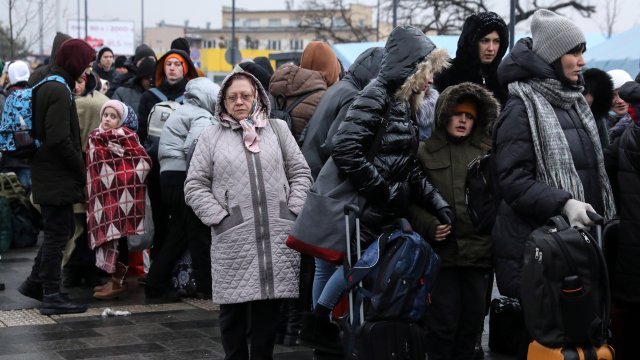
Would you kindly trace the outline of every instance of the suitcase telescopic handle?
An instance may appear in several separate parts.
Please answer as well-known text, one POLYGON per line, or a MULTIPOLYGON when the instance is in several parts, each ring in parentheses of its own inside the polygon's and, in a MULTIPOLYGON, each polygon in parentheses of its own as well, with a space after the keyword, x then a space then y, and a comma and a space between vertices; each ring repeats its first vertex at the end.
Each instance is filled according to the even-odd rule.
POLYGON ((587 215, 592 221, 598 225, 603 225, 604 223, 604 217, 596 213, 591 211, 586 211, 587 215))
POLYGON ((347 215, 352 212, 354 213, 356 217, 360 217, 360 210, 359 206, 352 204, 348 204, 344 206, 344 214, 347 215))

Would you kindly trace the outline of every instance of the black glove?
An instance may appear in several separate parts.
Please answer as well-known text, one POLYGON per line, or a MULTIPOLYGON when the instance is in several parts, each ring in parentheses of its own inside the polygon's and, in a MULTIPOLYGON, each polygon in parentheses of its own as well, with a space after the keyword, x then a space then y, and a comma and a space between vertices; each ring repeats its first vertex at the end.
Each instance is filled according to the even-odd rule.
POLYGON ((441 224, 446 225, 448 224, 453 225, 455 220, 455 217, 451 207, 447 206, 437 210, 436 216, 438 220, 441 224))

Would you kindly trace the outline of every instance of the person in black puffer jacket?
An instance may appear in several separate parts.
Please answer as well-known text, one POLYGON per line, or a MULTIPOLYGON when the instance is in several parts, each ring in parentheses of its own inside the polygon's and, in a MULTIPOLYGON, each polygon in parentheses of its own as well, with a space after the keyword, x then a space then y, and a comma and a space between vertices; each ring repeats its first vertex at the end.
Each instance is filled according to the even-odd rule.
MULTIPOLYGON (((581 69, 585 64, 582 54, 586 47, 584 36, 580 29, 569 20, 547 10, 537 10, 532 19, 532 38, 521 39, 499 67, 498 74, 502 83, 508 84, 510 96, 494 128, 492 169, 495 192, 499 198, 496 221, 492 232, 495 270, 498 287, 502 295, 517 298, 528 296, 520 292, 525 241, 534 229, 544 224, 551 216, 566 215, 571 226, 584 227, 594 225, 585 212, 594 211, 610 219, 615 213, 612 192, 604 166, 603 156, 595 121, 587 103, 581 93, 581 69)), ((527 349, 523 338, 520 357, 524 357, 527 349)))
POLYGON ((349 69, 348 73, 337 83, 329 88, 316 108, 307 128, 302 151, 315 179, 323 166, 331 154, 333 136, 344 119, 347 111, 356 96, 371 80, 377 76, 384 49, 380 47, 375 47, 364 51, 354 62, 349 69))
MULTIPOLYGON (((633 359, 637 331, 636 327, 640 318, 640 260, 640 194, 638 190, 640 186, 640 129, 639 125, 631 124, 615 142, 604 151, 605 162, 617 202, 620 220, 617 243, 613 250, 615 254, 615 263, 609 270, 612 280, 613 310, 612 323, 613 335, 612 344, 616 350, 616 359, 633 359)), ((640 102, 640 84, 632 80, 619 89, 619 96, 625 101, 631 103, 640 102)))
MULTIPOLYGON (((332 157, 339 169, 366 200, 361 219, 361 240, 365 246, 381 233, 383 227, 390 224, 398 217, 403 217, 410 200, 437 216, 441 224, 452 224, 454 219, 452 209, 436 188, 430 183, 416 158, 418 146, 418 132, 415 114, 422 103, 425 85, 431 73, 440 71, 448 66, 448 57, 445 50, 436 48, 429 38, 417 28, 410 26, 397 26, 387 40, 378 75, 357 95, 333 139, 332 157), (371 162, 367 160, 367 155, 378 130, 386 125, 378 151, 371 162)), ((329 321, 329 314, 337 302, 343 289, 344 274, 341 268, 336 270, 322 290, 312 314, 304 315, 299 342, 312 347, 337 351, 339 346, 337 330, 329 321)))
POLYGON ((465 82, 472 82, 485 87, 490 90, 503 106, 507 99, 507 93, 506 84, 499 84, 497 70, 508 48, 509 35, 506 23, 499 15, 493 12, 474 13, 466 19, 459 39, 455 58, 452 62, 452 66, 434 78, 434 86, 440 92, 444 91, 447 87, 465 82), (491 42, 497 40, 499 44, 496 50, 493 44, 483 51, 481 47, 484 41, 488 47, 491 42))

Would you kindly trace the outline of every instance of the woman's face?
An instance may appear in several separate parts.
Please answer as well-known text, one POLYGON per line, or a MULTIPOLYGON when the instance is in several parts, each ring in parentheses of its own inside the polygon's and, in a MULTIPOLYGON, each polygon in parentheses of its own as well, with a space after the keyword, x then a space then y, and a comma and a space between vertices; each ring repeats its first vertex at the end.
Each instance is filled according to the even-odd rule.
POLYGON ((618 91, 619 90, 614 90, 614 96, 612 102, 612 106, 611 110, 617 114, 615 115, 622 116, 623 116, 628 113, 629 104, 620 98, 618 91))
POLYGON ((101 121, 101 125, 104 130, 112 129, 117 128, 120 122, 120 118, 116 110, 111 107, 107 107, 103 113, 101 121))
POLYGON ((471 132, 474 124, 475 118, 472 114, 465 112, 455 112, 451 117, 446 129, 449 135, 456 138, 468 136, 471 132))
POLYGON ((582 52, 565 54, 560 58, 563 70, 564 76, 569 80, 573 82, 577 82, 582 71, 582 68, 586 65, 582 52))
POLYGON ((225 108, 228 114, 236 120, 242 120, 248 117, 255 99, 255 88, 249 79, 244 78, 233 79, 231 84, 227 88, 224 97, 225 108))

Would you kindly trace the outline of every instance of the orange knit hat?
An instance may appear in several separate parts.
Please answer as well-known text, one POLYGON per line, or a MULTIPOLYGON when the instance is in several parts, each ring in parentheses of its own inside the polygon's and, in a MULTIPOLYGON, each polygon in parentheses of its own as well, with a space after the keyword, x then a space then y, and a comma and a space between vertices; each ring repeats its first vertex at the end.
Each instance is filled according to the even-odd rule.
POLYGON ((473 119, 477 118, 477 106, 475 102, 469 99, 468 99, 454 106, 453 111, 453 113, 467 113, 473 115, 473 119))
POLYGON ((187 77, 186 76, 188 71, 188 67, 187 63, 184 58, 180 54, 174 53, 172 53, 165 58, 164 63, 163 65, 166 66, 167 61, 170 59, 177 59, 181 63, 183 70, 183 76, 187 77))

